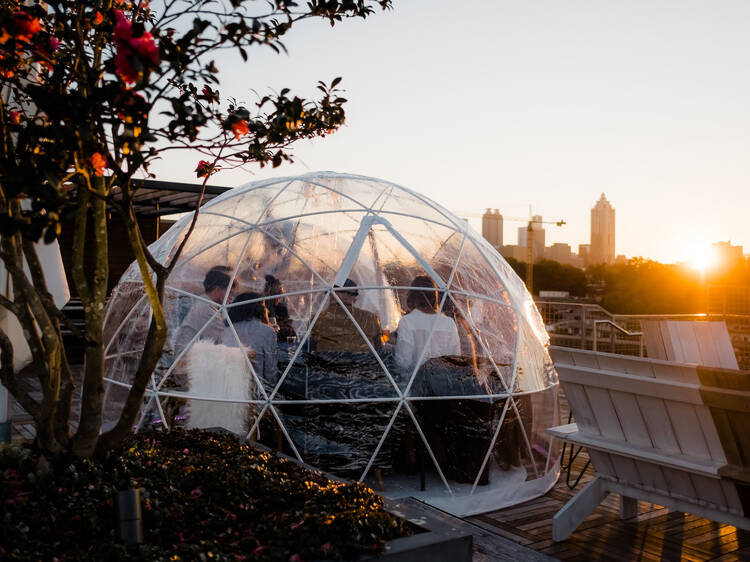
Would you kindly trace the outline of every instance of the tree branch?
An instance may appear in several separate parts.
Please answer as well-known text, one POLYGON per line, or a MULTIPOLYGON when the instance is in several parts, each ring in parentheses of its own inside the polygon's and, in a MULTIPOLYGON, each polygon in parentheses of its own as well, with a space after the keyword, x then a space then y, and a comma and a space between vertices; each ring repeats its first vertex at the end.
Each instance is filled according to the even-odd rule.
POLYGON ((72 256, 72 275, 77 292, 85 307, 91 300, 91 296, 88 283, 85 272, 85 259, 86 235, 88 216, 88 205, 90 201, 90 195, 88 189, 79 189, 77 195, 77 207, 74 226, 72 256))
POLYGON ((2 383, 25 410, 33 417, 35 421, 39 421, 40 408, 39 403, 31 397, 27 391, 20 388, 13 368, 14 354, 12 342, 4 331, 0 329, 0 377, 2 383))

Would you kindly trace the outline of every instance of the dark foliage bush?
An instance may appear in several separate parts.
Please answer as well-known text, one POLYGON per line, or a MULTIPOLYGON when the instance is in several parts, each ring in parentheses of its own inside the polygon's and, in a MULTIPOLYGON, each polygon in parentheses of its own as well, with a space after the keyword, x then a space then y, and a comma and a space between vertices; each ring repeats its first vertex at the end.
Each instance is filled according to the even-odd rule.
POLYGON ((6 447, 0 451, 0 558, 15 560, 116 560, 120 559, 171 560, 267 560, 290 562, 319 559, 353 559, 364 553, 381 553, 387 540, 410 534, 404 522, 384 511, 382 499, 364 485, 338 482, 240 442, 234 436, 194 431, 168 433, 153 432, 132 436, 122 449, 111 451, 99 459, 58 458, 53 464, 28 447, 6 447), (115 536, 115 499, 117 491, 133 487, 143 488, 144 545, 130 551, 115 536))

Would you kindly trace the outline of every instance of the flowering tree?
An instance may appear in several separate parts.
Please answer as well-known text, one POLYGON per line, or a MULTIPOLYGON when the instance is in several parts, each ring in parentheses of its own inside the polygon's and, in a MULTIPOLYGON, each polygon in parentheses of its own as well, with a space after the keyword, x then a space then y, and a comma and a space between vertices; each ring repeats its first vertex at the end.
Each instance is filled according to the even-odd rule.
POLYGON ((0 332, 0 380, 35 420, 38 446, 52 454, 68 449, 83 457, 120 442, 131 430, 167 336, 162 300, 166 281, 180 255, 180 250, 166 264, 159 263, 149 252, 140 233, 134 211, 135 179, 149 174, 149 165, 168 151, 192 150, 203 154, 195 172, 204 182, 221 168, 254 163, 277 166, 291 158, 287 148, 296 140, 327 135, 344 123, 343 99, 336 88, 340 79, 318 83, 319 99, 307 100, 292 95, 287 88, 262 98, 251 108, 221 101, 217 68, 212 58, 219 49, 234 48, 247 61, 249 47, 264 47, 283 51, 282 38, 298 20, 321 17, 333 25, 345 18, 370 16, 377 7, 388 9, 392 0, 309 0, 301 7, 291 0, 165 0, 154 2, 60 0, 34 4, 4 0, 0 9, 0 60, 2 144, 0 148, 0 256, 12 281, 12 296, 0 296, 0 305, 19 320, 32 353, 32 362, 17 373, 13 368, 13 348, 7 334, 0 332), (101 436, 104 366, 103 325, 108 273, 107 212, 118 212, 123 218, 153 312, 147 340, 126 405, 116 426, 101 436), (67 326, 86 342, 80 421, 74 434, 69 427, 74 383, 62 343, 61 325, 68 322, 52 302, 33 243, 56 239, 62 228, 73 228, 72 281, 85 309, 85 330, 67 326), (43 391, 40 401, 24 390, 20 377, 38 376, 43 391), (83 266, 93 255, 95 266, 91 272, 83 266))

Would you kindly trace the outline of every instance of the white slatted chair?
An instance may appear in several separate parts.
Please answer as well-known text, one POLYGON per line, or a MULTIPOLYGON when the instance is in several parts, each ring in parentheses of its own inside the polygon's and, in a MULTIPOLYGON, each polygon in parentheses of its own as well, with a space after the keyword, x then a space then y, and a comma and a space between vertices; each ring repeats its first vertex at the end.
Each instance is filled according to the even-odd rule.
POLYGON ((562 348, 552 348, 552 354, 562 387, 577 422, 549 429, 551 435, 587 448, 597 475, 553 519, 553 538, 558 541, 566 539, 610 492, 622 495, 621 514, 623 518, 635 516, 639 499, 750 530, 750 474, 747 455, 750 451, 750 437, 745 426, 738 435, 726 435, 738 416, 750 417, 750 379, 745 372, 704 369, 703 377, 709 385, 717 383, 716 372, 734 377, 734 390, 701 385, 701 368, 695 365, 562 348), (714 419, 725 417, 725 427, 718 430, 714 419), (733 447, 736 453, 724 453, 733 447))
POLYGON ((737 361, 725 321, 700 321, 644 320, 641 324, 644 336, 644 341, 647 354, 651 358, 730 369, 738 369, 737 361))

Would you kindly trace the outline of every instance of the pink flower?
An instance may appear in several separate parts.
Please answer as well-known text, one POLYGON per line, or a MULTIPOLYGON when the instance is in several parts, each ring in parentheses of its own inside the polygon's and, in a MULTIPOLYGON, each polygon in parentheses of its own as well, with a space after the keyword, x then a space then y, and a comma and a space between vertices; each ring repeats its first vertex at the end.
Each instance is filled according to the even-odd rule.
POLYGON ((218 171, 218 167, 206 160, 201 160, 195 170, 196 174, 198 178, 204 177, 212 175, 218 171))
POLYGON ((143 73, 143 69, 137 70, 133 63, 136 59, 140 63, 139 67, 145 67, 145 72, 150 72, 150 67, 155 67, 159 64, 158 48, 151 33, 146 31, 139 37, 133 37, 132 24, 120 10, 114 10, 116 21, 114 31, 114 35, 116 47, 115 64, 117 74, 124 81, 128 83, 136 82, 143 73))
POLYGON ((21 116, 20 112, 15 110, 10 110, 8 116, 9 114, 9 119, 12 124, 19 124, 21 120, 21 116))
POLYGON ((289 562, 302 562, 302 560, 303 560, 299 554, 294 554, 289 558, 289 562))
POLYGON ((47 41, 38 41, 35 47, 35 53, 40 56, 44 58, 50 58, 54 52, 58 49, 60 43, 58 39, 50 36, 47 41))
POLYGON ((132 38, 132 24, 127 18, 121 10, 114 10, 115 17, 114 38, 117 40, 128 40, 132 38))
POLYGON ((204 85, 202 89, 202 97, 210 103, 219 102, 219 92, 214 90, 207 85, 204 85))

